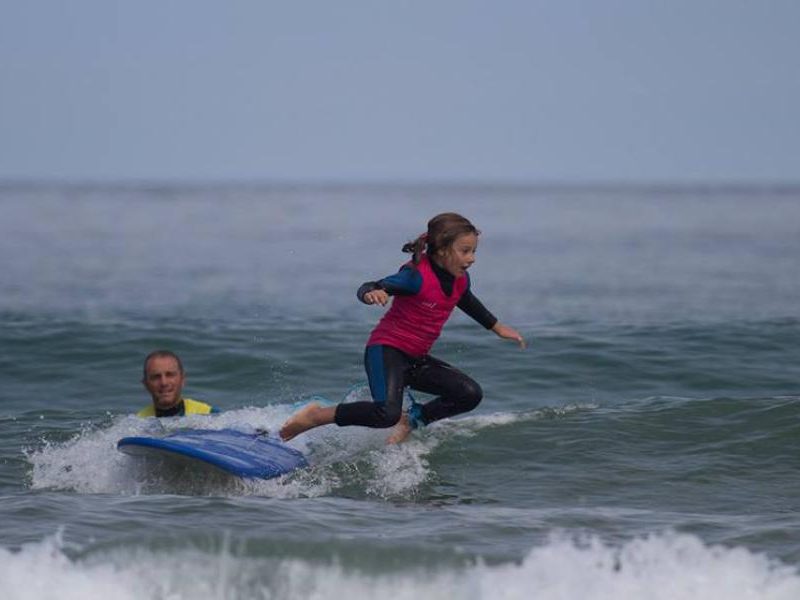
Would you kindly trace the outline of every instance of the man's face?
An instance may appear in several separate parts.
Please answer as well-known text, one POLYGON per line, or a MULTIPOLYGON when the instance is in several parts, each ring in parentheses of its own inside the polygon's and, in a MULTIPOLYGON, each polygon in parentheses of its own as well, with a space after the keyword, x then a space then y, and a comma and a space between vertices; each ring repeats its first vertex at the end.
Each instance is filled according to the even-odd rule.
POLYGON ((177 405, 181 398, 182 390, 185 380, 185 375, 181 372, 177 361, 171 357, 153 357, 148 362, 143 384, 152 397, 155 407, 162 410, 167 410, 177 405))

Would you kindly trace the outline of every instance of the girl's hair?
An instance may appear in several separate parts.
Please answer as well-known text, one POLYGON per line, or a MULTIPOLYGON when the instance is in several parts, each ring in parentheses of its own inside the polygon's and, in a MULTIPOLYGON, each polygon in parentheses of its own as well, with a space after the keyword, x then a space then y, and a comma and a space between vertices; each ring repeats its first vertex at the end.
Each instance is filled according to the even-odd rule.
POLYGON ((403 246, 402 251, 413 254, 413 263, 418 265, 422 252, 426 251, 428 255, 434 255, 437 251, 448 248, 460 236, 466 234, 480 235, 480 231, 466 218, 456 213, 442 213, 434 217, 428 222, 427 231, 403 246))

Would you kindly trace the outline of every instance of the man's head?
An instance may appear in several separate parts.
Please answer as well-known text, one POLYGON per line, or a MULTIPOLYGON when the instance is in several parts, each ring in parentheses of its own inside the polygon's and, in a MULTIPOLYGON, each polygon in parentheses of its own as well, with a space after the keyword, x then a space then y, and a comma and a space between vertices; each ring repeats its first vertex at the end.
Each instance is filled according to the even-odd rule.
POLYGON ((149 354, 145 359, 143 367, 143 378, 142 382, 152 398, 155 408, 159 410, 167 410, 178 405, 182 397, 182 391, 185 380, 185 375, 182 363, 179 357, 171 351, 159 350, 149 354))

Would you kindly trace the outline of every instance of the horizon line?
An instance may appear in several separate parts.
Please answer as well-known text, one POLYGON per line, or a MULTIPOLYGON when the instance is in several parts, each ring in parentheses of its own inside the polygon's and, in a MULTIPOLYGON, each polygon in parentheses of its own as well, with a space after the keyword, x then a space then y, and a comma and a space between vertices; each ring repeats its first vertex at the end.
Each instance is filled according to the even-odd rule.
POLYGON ((426 178, 411 179, 327 178, 304 179, 284 178, 216 178, 212 179, 169 177, 137 178, 133 177, 113 178, 10 177, 0 179, 0 189, 28 189, 60 187, 74 189, 148 189, 234 188, 309 189, 360 189, 383 188, 407 189, 422 188, 458 189, 553 190, 673 190, 707 190, 711 191, 767 189, 773 191, 794 191, 800 188, 800 180, 756 179, 687 179, 683 180, 647 179, 637 179, 535 180, 482 178, 478 179, 426 178))

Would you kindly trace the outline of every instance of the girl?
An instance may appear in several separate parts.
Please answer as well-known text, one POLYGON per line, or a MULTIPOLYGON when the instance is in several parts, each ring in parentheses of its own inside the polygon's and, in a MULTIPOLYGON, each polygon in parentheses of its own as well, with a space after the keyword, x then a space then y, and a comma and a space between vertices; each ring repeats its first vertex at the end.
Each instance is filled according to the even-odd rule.
POLYGON ((358 289, 357 296, 365 304, 386 306, 390 296, 395 296, 392 305, 372 332, 366 347, 364 361, 373 401, 342 403, 332 407, 309 404, 291 417, 280 430, 281 439, 288 440, 314 427, 334 423, 340 426, 358 425, 376 428, 397 427, 386 442, 395 443, 403 441, 415 428, 474 409, 482 399, 482 390, 474 380, 450 365, 428 354, 456 305, 476 321, 502 338, 517 341, 522 349, 526 346, 524 339, 516 330, 499 322, 471 292, 467 270, 475 261, 479 232, 466 218, 454 213, 442 213, 429 221, 427 232, 402 248, 414 256, 397 273, 375 282, 367 282, 358 289), (403 391, 406 386, 438 397, 424 405, 413 403, 406 414, 402 412, 403 391))

